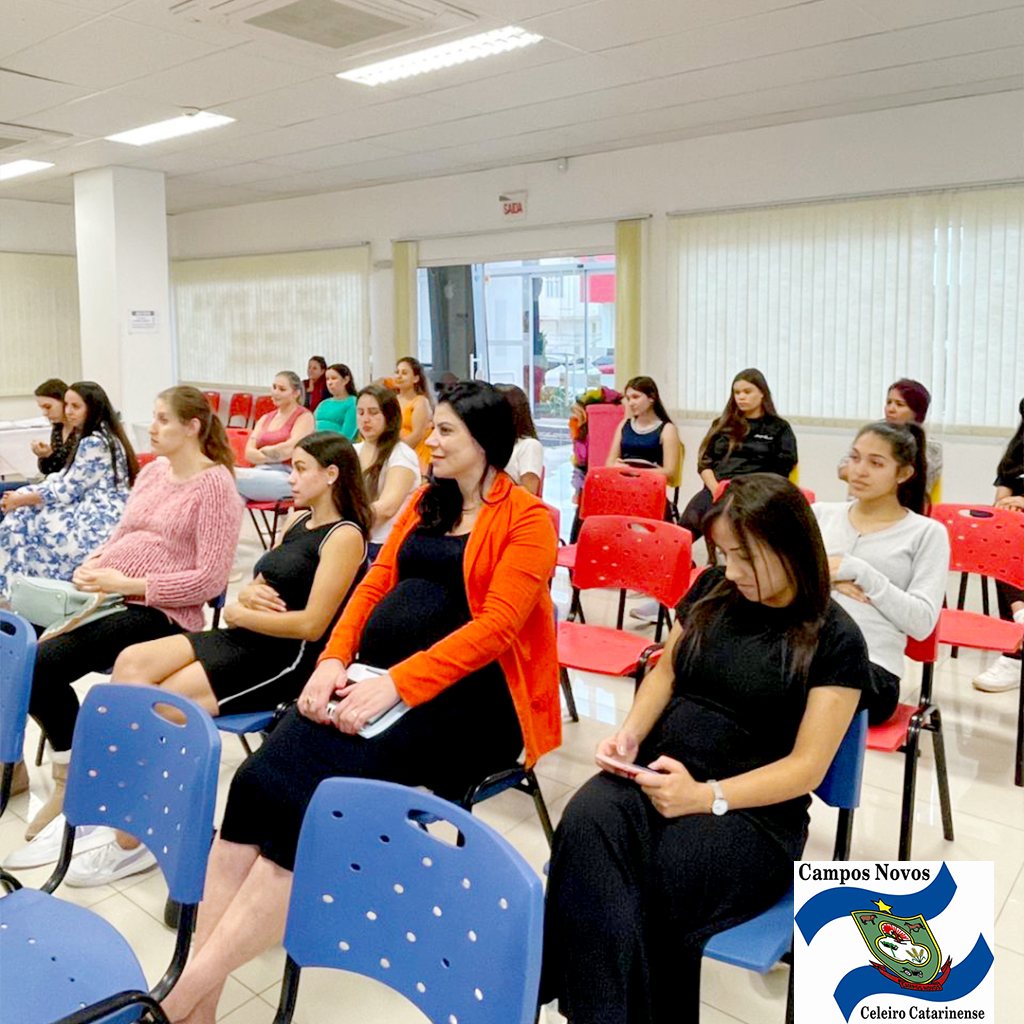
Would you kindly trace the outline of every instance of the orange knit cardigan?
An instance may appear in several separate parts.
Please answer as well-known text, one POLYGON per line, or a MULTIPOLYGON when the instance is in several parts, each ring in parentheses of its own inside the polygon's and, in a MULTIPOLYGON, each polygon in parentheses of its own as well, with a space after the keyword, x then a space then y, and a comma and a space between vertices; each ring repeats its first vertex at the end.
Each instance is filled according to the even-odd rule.
MULTIPOLYGON (((558 664, 552 604, 547 586, 556 558, 557 541, 545 505, 500 473, 492 486, 467 543, 463 566, 471 620, 432 646, 391 667, 390 674, 403 700, 411 706, 426 702, 457 681, 497 660, 508 684, 522 730, 528 766, 561 742, 558 664)), ((418 508, 421 490, 393 527, 388 540, 367 575, 351 597, 319 660, 338 659, 348 666, 355 658, 364 626, 375 606, 398 583, 397 555, 404 541, 420 523, 418 508)))

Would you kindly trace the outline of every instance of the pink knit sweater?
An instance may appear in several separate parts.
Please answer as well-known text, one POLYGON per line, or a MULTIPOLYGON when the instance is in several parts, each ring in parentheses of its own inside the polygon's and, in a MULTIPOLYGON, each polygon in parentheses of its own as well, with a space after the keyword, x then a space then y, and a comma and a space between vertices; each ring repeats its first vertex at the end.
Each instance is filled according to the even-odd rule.
POLYGON ((109 540, 99 549, 100 559, 96 566, 114 568, 133 578, 145 577, 147 584, 146 596, 126 600, 158 608, 189 632, 204 629, 204 603, 225 590, 237 544, 244 507, 230 472, 224 466, 213 466, 183 483, 170 480, 170 463, 161 457, 140 470, 121 520, 109 540))

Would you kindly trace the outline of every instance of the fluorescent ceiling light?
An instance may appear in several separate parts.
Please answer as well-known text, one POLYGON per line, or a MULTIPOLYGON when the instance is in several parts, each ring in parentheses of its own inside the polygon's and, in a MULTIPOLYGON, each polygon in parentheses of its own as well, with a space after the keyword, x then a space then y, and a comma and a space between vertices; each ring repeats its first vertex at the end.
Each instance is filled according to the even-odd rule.
POLYGON ((6 180, 48 168, 53 167, 53 163, 27 159, 23 159, 0 165, 0 181, 6 180))
POLYGON ((507 26, 502 28, 361 67, 350 71, 339 73, 336 77, 373 86, 414 76, 510 51, 534 44, 542 40, 542 36, 530 33, 516 26, 507 26))
POLYGON ((202 111, 199 111, 141 127, 106 137, 107 140, 141 146, 217 127, 234 122, 234 118, 202 111))

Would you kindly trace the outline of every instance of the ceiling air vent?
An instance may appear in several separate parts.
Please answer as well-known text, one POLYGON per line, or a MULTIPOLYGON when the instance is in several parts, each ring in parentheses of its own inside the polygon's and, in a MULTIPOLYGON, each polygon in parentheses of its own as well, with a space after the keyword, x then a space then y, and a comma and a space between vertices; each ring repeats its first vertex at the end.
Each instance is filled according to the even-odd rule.
POLYGON ((262 43, 263 53, 272 54, 268 46, 283 52, 300 50, 306 57, 320 55, 327 57, 325 68, 337 70, 341 62, 413 43, 466 29, 477 20, 475 16, 439 0, 179 0, 169 5, 170 14, 195 22, 231 28, 240 35, 262 43))

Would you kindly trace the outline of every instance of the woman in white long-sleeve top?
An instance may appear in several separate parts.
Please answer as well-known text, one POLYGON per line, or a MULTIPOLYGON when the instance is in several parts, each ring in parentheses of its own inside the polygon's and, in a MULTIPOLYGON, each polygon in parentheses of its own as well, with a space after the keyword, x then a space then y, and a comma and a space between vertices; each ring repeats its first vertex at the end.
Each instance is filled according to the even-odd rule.
POLYGON ((847 464, 851 503, 818 503, 812 506, 823 536, 836 600, 858 624, 868 645, 872 685, 864 700, 872 725, 886 721, 896 709, 907 638, 925 639, 936 626, 944 597, 949 565, 949 543, 945 527, 926 516, 926 450, 923 433, 918 425, 880 422, 864 426, 854 441, 847 464))

